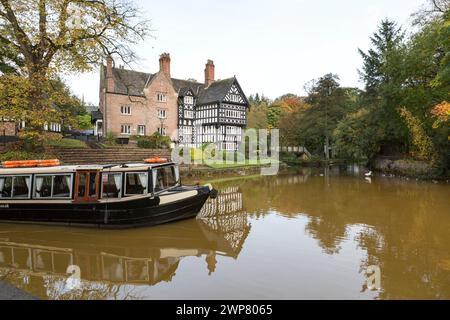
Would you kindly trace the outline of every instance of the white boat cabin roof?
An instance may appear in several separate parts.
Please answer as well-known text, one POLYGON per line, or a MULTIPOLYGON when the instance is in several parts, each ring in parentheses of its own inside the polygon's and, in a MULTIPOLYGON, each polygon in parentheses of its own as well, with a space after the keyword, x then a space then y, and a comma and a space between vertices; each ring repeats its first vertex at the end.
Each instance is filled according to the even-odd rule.
POLYGON ((166 162, 162 163, 130 163, 114 165, 75 165, 44 167, 11 168, 0 168, 0 175, 9 175, 32 174, 50 174, 67 173, 71 173, 79 171, 83 171, 98 170, 104 172, 113 172, 136 171, 142 171, 147 170, 151 168, 156 167, 171 165, 176 164, 173 162, 166 162))

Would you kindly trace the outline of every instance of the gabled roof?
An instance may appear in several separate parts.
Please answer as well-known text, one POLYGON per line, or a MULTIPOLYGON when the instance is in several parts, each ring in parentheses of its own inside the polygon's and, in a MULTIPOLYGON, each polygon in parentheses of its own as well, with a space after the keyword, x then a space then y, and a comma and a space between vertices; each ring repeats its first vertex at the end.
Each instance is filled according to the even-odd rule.
POLYGON ((228 79, 220 80, 214 82, 206 89, 199 92, 197 104, 204 104, 216 102, 219 102, 223 100, 230 89, 235 80, 234 76, 233 78, 228 79))
POLYGON ((99 110, 99 106, 87 105, 86 104, 85 108, 88 113, 90 113, 94 111, 98 111, 99 110))
POLYGON ((91 120, 93 123, 97 120, 101 120, 103 119, 103 115, 101 111, 97 110, 91 112, 91 120))
MULTIPOLYGON (((199 105, 217 102, 221 102, 225 97, 231 88, 231 86, 235 83, 240 87, 235 76, 227 79, 215 81, 206 89, 204 84, 192 80, 171 79, 173 87, 180 97, 183 97, 190 90, 192 91, 195 97, 197 97, 197 104, 199 105)), ((113 75, 115 84, 114 93, 135 96, 144 96, 144 89, 156 74, 153 74, 140 72, 118 68, 113 68, 113 75)), ((101 74, 102 89, 104 85, 106 70, 106 66, 103 66, 101 74)))
POLYGON ((115 88, 114 92, 123 94, 127 94, 135 96, 143 96, 145 86, 149 80, 153 75, 148 73, 139 72, 130 70, 113 68, 113 76, 115 80, 115 88))
POLYGON ((172 82, 174 89, 178 92, 179 96, 184 96, 190 89, 195 94, 193 95, 197 95, 199 91, 204 85, 195 81, 188 80, 184 80, 172 78, 172 82))

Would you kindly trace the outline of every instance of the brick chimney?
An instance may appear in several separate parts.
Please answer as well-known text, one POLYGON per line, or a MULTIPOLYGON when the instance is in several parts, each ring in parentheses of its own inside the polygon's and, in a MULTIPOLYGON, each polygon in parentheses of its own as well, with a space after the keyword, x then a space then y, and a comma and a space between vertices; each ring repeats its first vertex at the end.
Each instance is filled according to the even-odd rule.
POLYGON ((207 62, 205 68, 205 86, 208 87, 215 81, 215 69, 214 62, 211 60, 207 60, 207 62))
POLYGON ((159 62, 160 64, 160 72, 163 72, 169 79, 171 78, 170 71, 170 61, 171 61, 169 53, 162 53, 160 56, 159 62))
POLYGON ((114 83, 113 70, 113 66, 114 62, 111 56, 109 56, 107 57, 106 76, 106 88, 108 92, 113 92, 114 90, 114 83))

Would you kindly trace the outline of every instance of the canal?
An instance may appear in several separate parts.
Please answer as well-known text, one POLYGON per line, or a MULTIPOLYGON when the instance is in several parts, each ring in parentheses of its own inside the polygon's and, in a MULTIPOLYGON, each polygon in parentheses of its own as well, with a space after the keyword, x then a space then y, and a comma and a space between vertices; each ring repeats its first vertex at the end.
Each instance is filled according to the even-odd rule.
POLYGON ((377 176, 367 179, 361 174, 344 174, 338 170, 318 172, 306 169, 274 177, 252 176, 211 181, 219 191, 219 198, 208 201, 198 218, 156 227, 132 230, 112 231, 39 226, 0 224, 0 278, 42 299, 414 299, 450 299, 450 185, 446 184, 377 176), (370 290, 371 273, 366 274, 367 269, 378 271, 380 289, 370 290), (67 270, 74 274, 69 278, 67 270))

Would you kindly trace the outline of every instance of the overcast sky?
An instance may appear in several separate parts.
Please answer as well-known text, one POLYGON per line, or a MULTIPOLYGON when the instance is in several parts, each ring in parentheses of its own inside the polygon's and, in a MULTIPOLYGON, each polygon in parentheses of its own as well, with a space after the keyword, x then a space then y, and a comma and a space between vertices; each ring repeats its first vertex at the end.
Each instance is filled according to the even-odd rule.
MULTIPOLYGON (((192 78, 204 82, 204 66, 207 59, 212 59, 216 67, 216 79, 222 79, 236 75, 246 94, 263 93, 271 99, 286 93, 304 94, 303 85, 310 80, 331 72, 339 75, 343 86, 363 86, 359 81, 357 70, 362 64, 357 48, 365 50, 370 46, 369 37, 375 30, 380 20, 387 17, 406 27, 410 26, 411 16, 426 0, 268 0, 192 0, 188 1, 176 0, 151 1, 135 0, 152 23, 154 39, 150 38, 135 48, 141 60, 132 67, 136 70, 152 73, 157 72, 159 55, 163 52, 170 52, 172 61, 171 68, 172 77, 183 79, 192 78)), ((84 95, 86 102, 98 104, 99 73, 97 69, 94 73, 67 76, 68 83, 74 92, 80 97, 84 95)))

